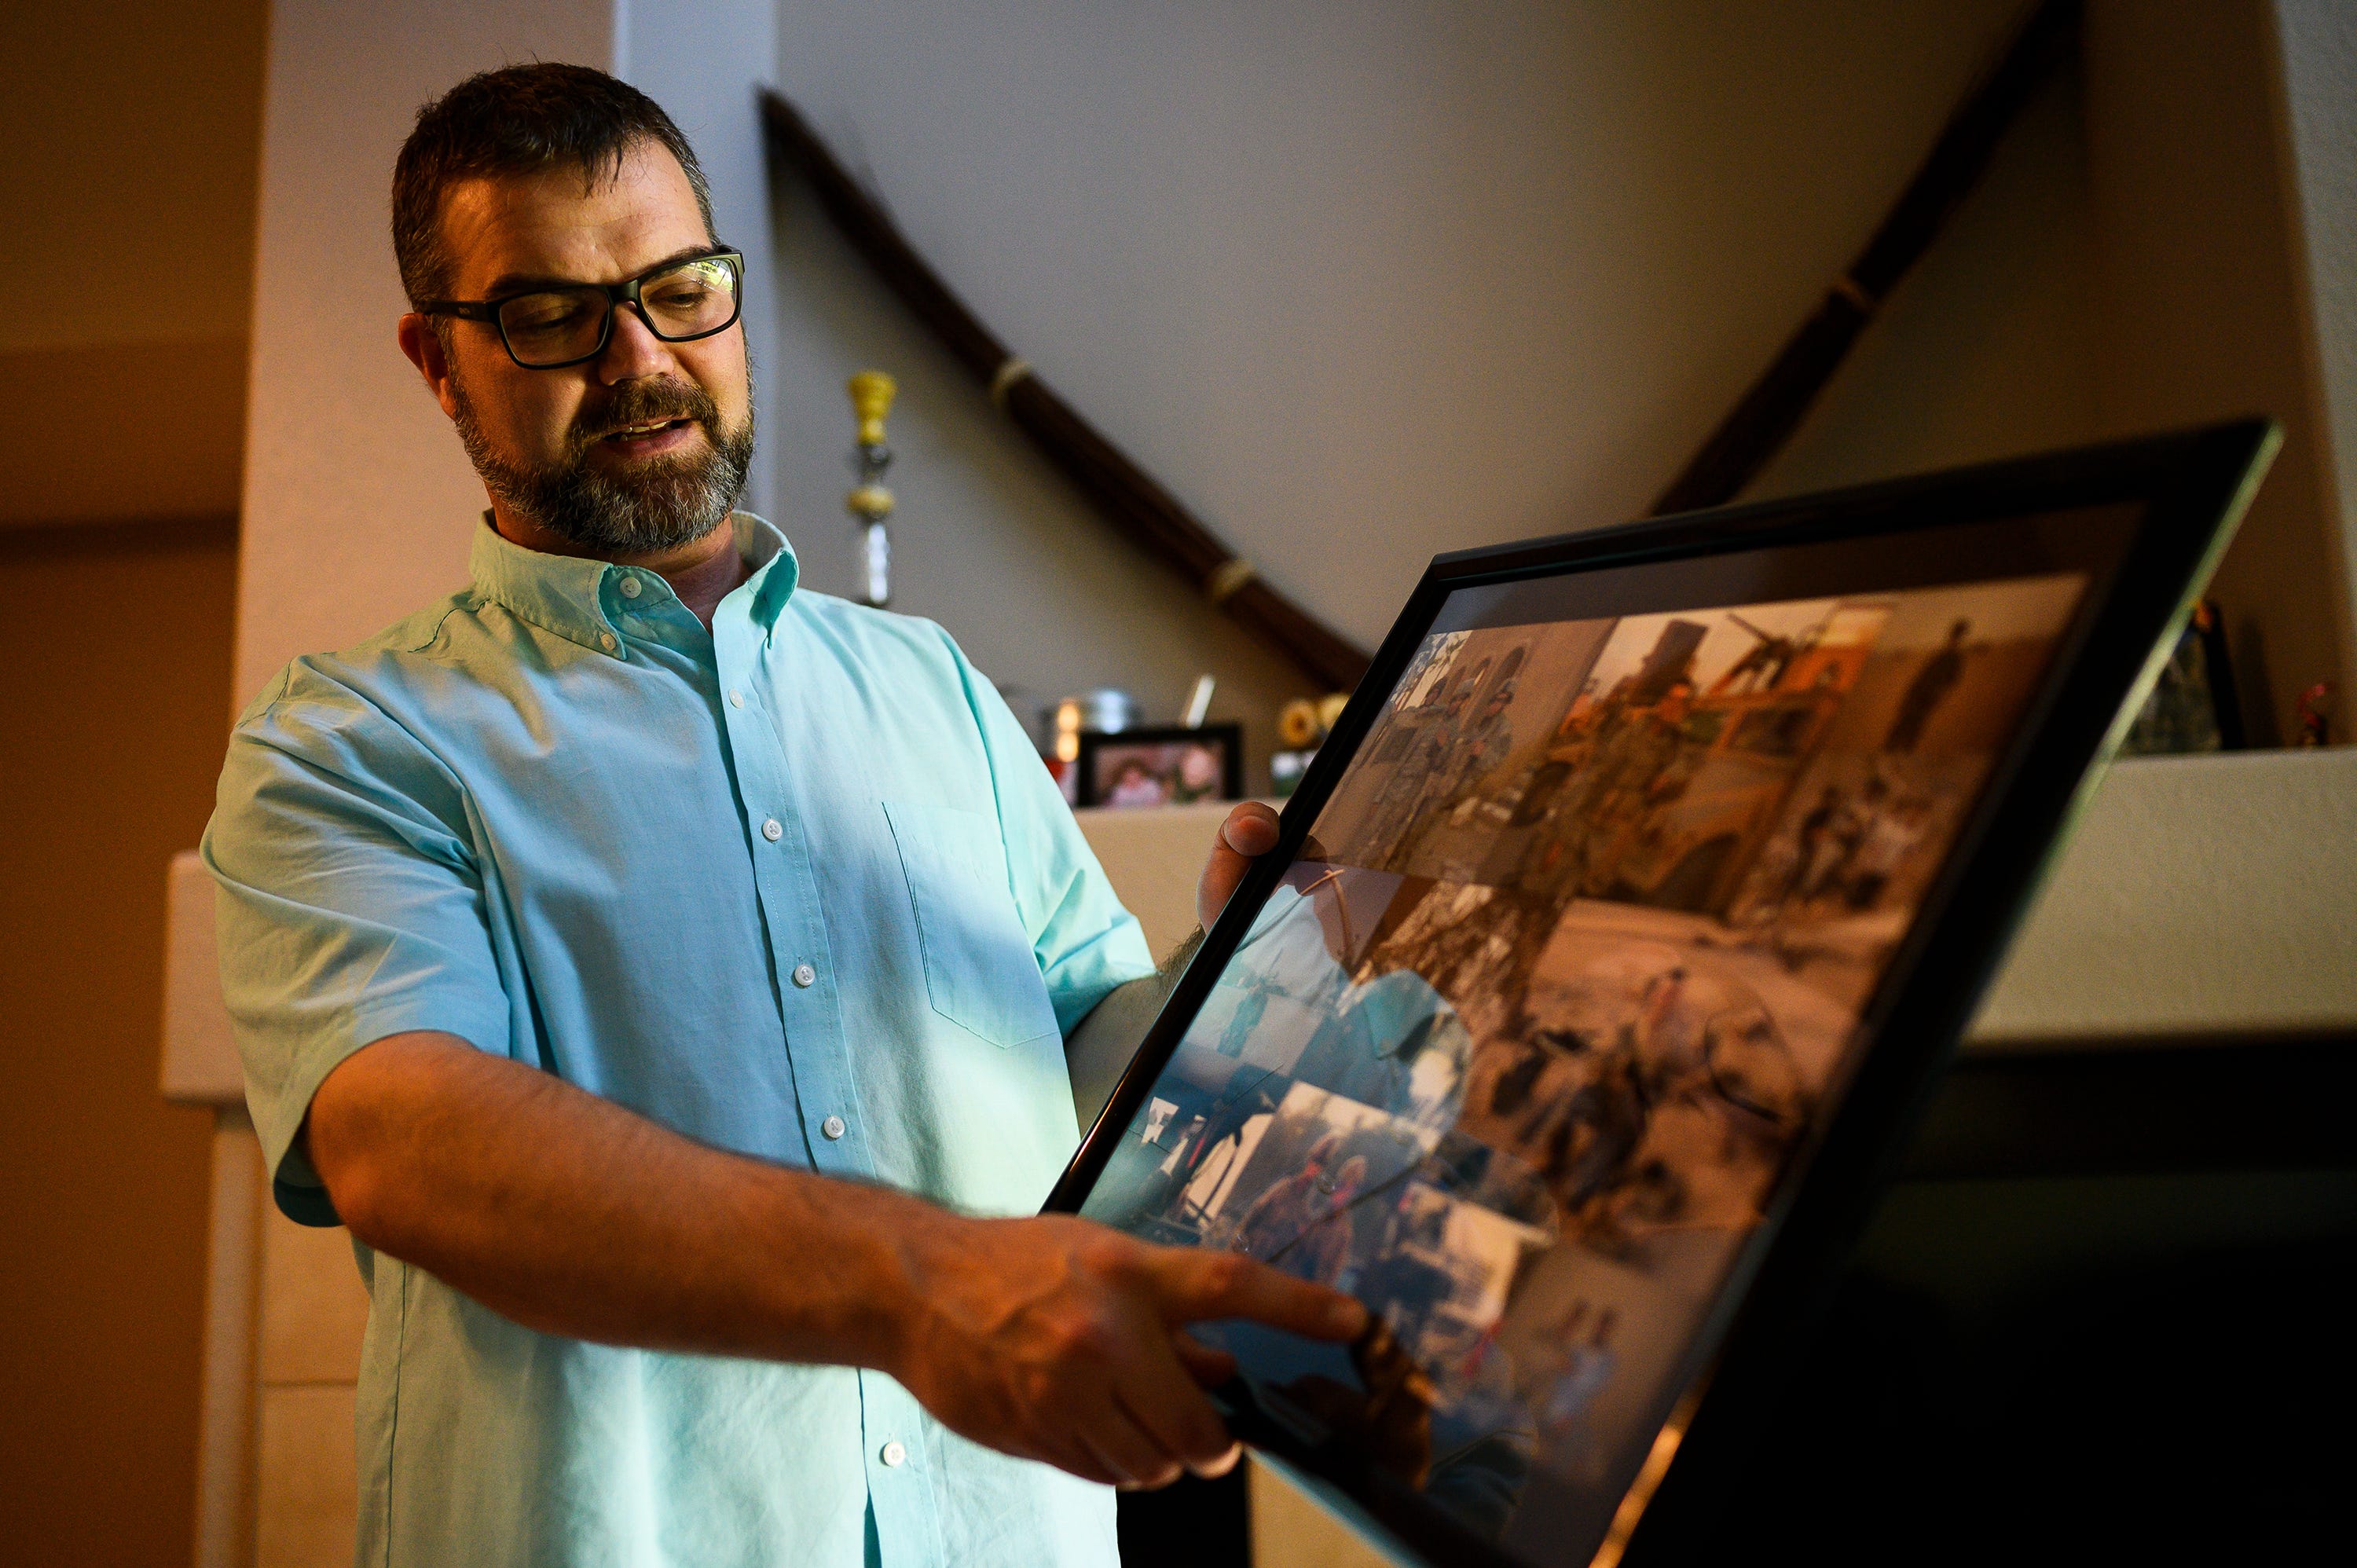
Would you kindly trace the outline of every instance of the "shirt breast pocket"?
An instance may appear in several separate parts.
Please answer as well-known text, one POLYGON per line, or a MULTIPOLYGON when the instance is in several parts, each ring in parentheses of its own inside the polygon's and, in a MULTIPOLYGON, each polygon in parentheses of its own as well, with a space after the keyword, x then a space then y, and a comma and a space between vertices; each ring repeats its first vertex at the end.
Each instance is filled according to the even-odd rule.
POLYGON ((996 822, 985 814, 942 807, 885 802, 914 913, 930 1002, 941 1015, 1000 1047, 1011 1047, 1057 1034, 1057 1020, 1028 934, 1023 928, 1006 879, 996 822))

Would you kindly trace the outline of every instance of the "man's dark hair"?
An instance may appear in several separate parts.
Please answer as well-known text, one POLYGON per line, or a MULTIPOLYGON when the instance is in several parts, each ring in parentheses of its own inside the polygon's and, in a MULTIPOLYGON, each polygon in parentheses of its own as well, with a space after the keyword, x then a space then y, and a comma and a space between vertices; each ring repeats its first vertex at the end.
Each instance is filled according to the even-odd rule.
POLYGON ((412 306, 448 296, 453 263, 441 244, 439 217, 448 187, 469 178, 532 174, 564 166, 580 170, 587 187, 615 177, 625 156, 641 142, 655 142, 676 157, 694 193, 708 236, 714 232, 708 184, 689 142, 662 108, 635 87, 592 68, 559 63, 537 63, 478 73, 422 107, 396 161, 392 195, 392 237, 402 281, 412 306))

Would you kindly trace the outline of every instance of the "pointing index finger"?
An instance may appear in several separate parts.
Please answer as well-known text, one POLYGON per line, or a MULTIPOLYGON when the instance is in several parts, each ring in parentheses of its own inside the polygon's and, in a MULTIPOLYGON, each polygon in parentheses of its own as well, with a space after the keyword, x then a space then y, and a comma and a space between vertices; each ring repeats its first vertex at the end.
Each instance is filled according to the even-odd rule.
POLYGON ((1365 1308, 1351 1297, 1323 1286, 1292 1277, 1270 1266, 1234 1253, 1172 1249, 1158 1267, 1165 1314, 1174 1325, 1222 1318, 1245 1318, 1318 1340, 1350 1340, 1363 1331, 1368 1318, 1365 1308))

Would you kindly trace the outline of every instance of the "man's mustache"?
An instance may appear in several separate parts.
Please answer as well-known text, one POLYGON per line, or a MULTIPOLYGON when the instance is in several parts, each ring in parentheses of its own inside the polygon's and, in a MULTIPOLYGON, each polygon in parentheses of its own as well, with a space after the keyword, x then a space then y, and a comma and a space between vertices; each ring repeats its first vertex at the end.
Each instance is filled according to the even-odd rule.
POLYGON ((716 435, 720 414, 716 403, 706 392, 688 382, 669 380, 627 382, 576 415, 572 432, 576 445, 585 446, 621 429, 657 421, 692 420, 716 435))

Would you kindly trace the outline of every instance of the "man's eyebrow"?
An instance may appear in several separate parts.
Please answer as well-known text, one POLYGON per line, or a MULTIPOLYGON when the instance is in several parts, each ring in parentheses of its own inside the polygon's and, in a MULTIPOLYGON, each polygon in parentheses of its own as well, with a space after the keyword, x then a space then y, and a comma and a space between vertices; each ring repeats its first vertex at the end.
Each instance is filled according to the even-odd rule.
MULTIPOLYGON (((495 277, 484 291, 483 297, 487 299, 538 288, 576 286, 586 284, 595 284, 596 280, 527 273, 507 273, 495 277)), ((699 257, 724 253, 728 247, 708 243, 686 246, 650 264, 632 276, 641 276, 667 266, 699 257)))

